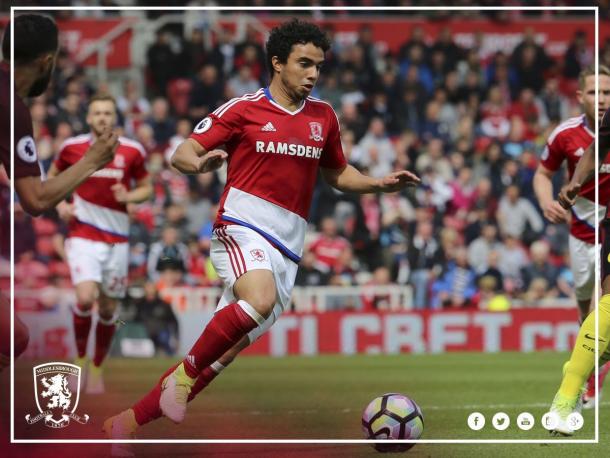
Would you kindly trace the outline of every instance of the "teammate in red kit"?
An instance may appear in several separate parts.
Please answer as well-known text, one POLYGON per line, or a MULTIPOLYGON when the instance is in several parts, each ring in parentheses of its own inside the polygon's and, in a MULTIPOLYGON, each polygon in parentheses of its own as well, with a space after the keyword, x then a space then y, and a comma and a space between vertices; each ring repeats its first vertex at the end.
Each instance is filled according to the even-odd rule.
POLYGON ((266 45, 268 67, 272 77, 269 87, 230 101, 220 107, 196 126, 191 137, 181 144, 172 159, 173 166, 183 173, 193 174, 210 172, 228 161, 227 182, 221 199, 212 242, 211 258, 226 287, 216 313, 183 361, 166 372, 156 387, 134 406, 105 422, 106 433, 112 438, 131 438, 137 427, 163 414, 178 424, 185 418, 187 402, 199 391, 244 347, 264 333, 276 320, 289 303, 299 260, 302 254, 308 214, 318 169, 329 184, 342 191, 359 193, 392 192, 417 184, 420 180, 408 171, 398 171, 378 180, 364 175, 346 163, 341 145, 338 119, 330 105, 310 96, 330 45, 325 35, 313 24, 293 20, 272 30, 266 45), (227 152, 213 149, 224 144, 227 152))
MULTIPOLYGON (((594 141, 594 126, 596 110, 601 120, 606 109, 610 108, 610 70, 604 66, 599 67, 598 83, 599 87, 598 106, 595 106, 595 91, 596 75, 595 66, 591 65, 583 70, 579 77, 579 88, 577 96, 584 109, 584 114, 561 123, 550 135, 534 178, 534 189, 546 219, 553 223, 570 222, 570 231, 569 246, 571 264, 575 285, 575 294, 578 302, 581 322, 588 316, 593 296, 595 281, 595 262, 597 251, 595 244, 595 212, 602 218, 606 207, 595 204, 595 183, 592 179, 584 185, 571 210, 571 215, 554 199, 551 180, 554 174, 561 170, 562 162, 567 161, 570 179, 573 175, 578 162, 586 150, 594 141)), ((605 157, 599 173, 599 185, 600 201, 606 203, 610 198, 610 158, 605 157)), ((593 408, 596 402, 595 379, 592 375, 588 382, 587 390, 583 397, 583 408, 593 408)), ((601 387, 610 365, 605 365, 599 372, 600 376, 599 383, 601 387)))
MULTIPOLYGON (((106 163, 112 160, 117 143, 117 136, 109 130, 103 133, 98 140, 87 152, 80 161, 55 178, 42 181, 35 142, 33 138, 32 121, 29 110, 23 102, 23 98, 40 96, 46 90, 54 69, 58 46, 58 34, 57 27, 53 20, 47 16, 32 14, 25 14, 14 17, 14 54, 12 58, 14 65, 14 154, 11 154, 10 144, 11 140, 10 118, 11 102, 10 66, 11 56, 10 32, 11 24, 7 26, 3 39, 2 48, 4 59, 0 64, 0 158, 10 179, 11 161, 14 161, 14 185, 22 207, 30 214, 36 216, 52 208, 69 194, 83 181, 106 163)), ((10 304, 6 299, 0 299, 1 332, 2 336, 0 347, 0 369, 8 364, 10 352, 10 304)), ((28 330, 15 315, 15 357, 24 351, 28 340, 28 330)), ((10 221, 2 221, 2 225, 8 225, 10 221)))
MULTIPOLYGON (((129 219, 126 204, 143 202, 152 196, 152 183, 145 167, 146 152, 141 144, 123 137, 119 137, 119 144, 113 161, 92 175, 75 190, 72 203, 62 202, 57 206, 60 217, 69 223, 69 232, 65 247, 73 283, 76 289, 77 305, 72 311, 77 352, 76 364, 84 369, 86 380, 86 394, 99 394, 104 392, 101 365, 109 349, 114 334, 118 301, 125 297, 127 284, 129 219), (86 355, 88 339, 92 321, 92 308, 97 303, 98 319, 95 332, 95 352, 90 365, 86 355), (130 189, 132 181, 136 187, 130 189)), ((97 95, 90 99, 87 117, 90 133, 66 139, 49 171, 49 176, 55 176, 79 161, 94 141, 107 129, 115 126, 117 118, 115 99, 108 95, 97 95)))

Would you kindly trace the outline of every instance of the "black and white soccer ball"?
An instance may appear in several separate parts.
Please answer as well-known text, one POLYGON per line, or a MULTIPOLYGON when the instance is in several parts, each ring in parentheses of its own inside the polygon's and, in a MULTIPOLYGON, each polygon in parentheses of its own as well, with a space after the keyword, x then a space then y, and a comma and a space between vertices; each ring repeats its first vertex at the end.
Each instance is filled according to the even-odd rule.
MULTIPOLYGON (((372 400, 364 410, 362 417, 362 428, 366 439, 417 440, 422 436, 424 428, 424 419, 421 409, 413 400, 406 396, 398 393, 387 393, 372 400)), ((388 442, 371 444, 378 452, 403 452, 413 447, 416 443, 394 443, 388 442)))

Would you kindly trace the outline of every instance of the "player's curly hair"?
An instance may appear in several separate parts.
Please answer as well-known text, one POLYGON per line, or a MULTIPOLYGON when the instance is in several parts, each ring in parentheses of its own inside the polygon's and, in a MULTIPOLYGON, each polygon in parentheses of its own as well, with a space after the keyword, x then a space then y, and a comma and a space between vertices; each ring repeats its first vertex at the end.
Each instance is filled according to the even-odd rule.
POLYGON ((287 62, 288 57, 292 50, 293 45, 311 43, 325 52, 330 49, 330 42, 325 34, 319 27, 312 23, 304 22, 295 18, 290 21, 283 24, 272 29, 266 44, 267 64, 270 78, 273 78, 274 72, 272 61, 272 57, 276 56, 281 63, 287 62))

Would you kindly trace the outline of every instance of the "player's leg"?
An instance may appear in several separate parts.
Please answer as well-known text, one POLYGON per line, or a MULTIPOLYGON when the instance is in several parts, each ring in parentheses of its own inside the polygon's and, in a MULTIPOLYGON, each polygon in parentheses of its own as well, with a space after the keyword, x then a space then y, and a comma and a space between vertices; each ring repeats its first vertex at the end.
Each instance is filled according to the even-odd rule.
POLYGON ((85 392, 89 394, 100 394, 104 392, 104 386, 102 372, 102 364, 111 346, 116 329, 116 323, 118 316, 118 307, 120 300, 126 296, 129 248, 128 243, 118 243, 116 244, 102 244, 101 249, 103 254, 101 291, 98 301, 98 318, 95 331, 95 346, 94 355, 89 370, 85 392))
POLYGON ((268 242, 255 232, 246 228, 235 226, 231 226, 216 230, 212 242, 211 257, 219 275, 237 300, 216 311, 212 318, 181 364, 164 380, 160 401, 160 406, 163 413, 174 422, 180 423, 184 418, 188 396, 200 373, 218 359, 252 330, 263 323, 271 313, 277 298, 277 291, 269 251, 274 250, 268 242), (262 256, 254 257, 250 252, 260 252, 262 256))
MULTIPOLYGON (((0 371, 10 365, 10 338, 11 334, 10 329, 11 322, 10 318, 11 308, 10 301, 4 295, 0 294, 0 331, 1 335, 0 342, 0 371)), ((29 340, 29 333, 27 328, 15 313, 14 318, 14 354, 16 358, 25 351, 29 340)))
POLYGON ((97 301, 99 293, 99 287, 97 281, 86 280, 75 284, 76 304, 72 309, 73 319, 73 325, 77 356, 75 363, 85 369, 88 364, 87 359, 87 347, 92 321, 92 310, 97 301))
POLYGON ((99 249, 99 245, 91 241, 75 237, 66 239, 65 250, 73 284, 75 286, 76 304, 73 308, 73 324, 77 356, 75 363, 83 369, 85 378, 88 369, 87 350, 87 345, 92 322, 92 310, 97 301, 100 292, 99 285, 102 280, 102 269, 99 249))
POLYGON ((601 258, 602 284, 602 296, 598 303, 598 328, 595 327, 595 311, 591 312, 584 321, 579 331, 570 359, 564 368, 564 373, 561 385, 552 403, 551 410, 557 412, 561 421, 555 431, 562 434, 569 435, 573 434, 573 430, 566 423, 567 416, 576 409, 583 384, 591 374, 595 365, 595 341, 599 341, 599 355, 603 355, 606 351, 610 337, 610 242, 608 220, 601 225, 604 233, 601 258))
MULTIPOLYGON (((595 260, 598 253, 595 245, 585 242, 571 235, 569 237, 570 265, 574 278, 574 288, 579 310, 579 324, 581 325, 589 314, 593 297, 596 278, 595 271, 595 260)), ((583 409, 594 408, 597 399, 596 392, 596 378, 593 372, 587 380, 587 388, 582 398, 583 409)), ((600 375, 605 373, 600 368, 600 375)), ((600 377, 599 381, 603 382, 603 377, 600 377)))

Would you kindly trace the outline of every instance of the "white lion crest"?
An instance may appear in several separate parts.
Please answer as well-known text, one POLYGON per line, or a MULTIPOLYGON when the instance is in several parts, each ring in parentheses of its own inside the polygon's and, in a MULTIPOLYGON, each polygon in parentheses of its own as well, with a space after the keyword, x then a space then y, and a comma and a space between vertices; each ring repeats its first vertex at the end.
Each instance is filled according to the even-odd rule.
POLYGON ((51 397, 51 401, 47 404, 47 408, 56 408, 60 407, 66 410, 70 407, 72 394, 68 387, 68 381, 63 374, 57 374, 50 378, 50 384, 46 377, 41 378, 42 385, 48 390, 40 392, 43 398, 51 397))

